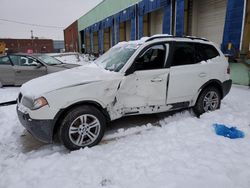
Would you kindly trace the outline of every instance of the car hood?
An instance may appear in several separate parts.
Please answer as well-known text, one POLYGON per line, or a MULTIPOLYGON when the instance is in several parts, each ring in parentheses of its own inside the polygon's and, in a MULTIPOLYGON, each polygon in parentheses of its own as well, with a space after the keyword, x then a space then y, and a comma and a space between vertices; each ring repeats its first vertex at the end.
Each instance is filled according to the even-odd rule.
POLYGON ((99 67, 93 63, 92 64, 81 66, 75 68, 46 75, 29 81, 22 85, 20 91, 23 95, 32 99, 38 98, 44 94, 55 90, 81 85, 89 84, 94 82, 98 82, 106 80, 110 80, 118 78, 119 78, 123 75, 121 73, 111 72, 99 67))

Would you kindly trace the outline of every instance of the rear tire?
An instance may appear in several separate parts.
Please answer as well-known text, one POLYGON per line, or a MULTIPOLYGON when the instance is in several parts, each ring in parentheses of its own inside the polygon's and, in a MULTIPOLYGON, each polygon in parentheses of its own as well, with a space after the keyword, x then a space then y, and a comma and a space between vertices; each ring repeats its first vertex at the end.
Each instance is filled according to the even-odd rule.
POLYGON ((59 137, 64 146, 70 150, 77 150, 81 148, 87 147, 91 147, 97 145, 101 140, 104 134, 106 126, 106 120, 103 114, 96 108, 92 106, 85 105, 83 106, 79 106, 69 111, 64 119, 61 124, 61 126, 59 132, 59 137))
POLYGON ((218 89, 214 87, 210 86, 202 90, 198 98, 194 107, 193 106, 193 110, 197 117, 198 117, 202 114, 209 111, 213 111, 220 108, 221 102, 221 95, 218 89))

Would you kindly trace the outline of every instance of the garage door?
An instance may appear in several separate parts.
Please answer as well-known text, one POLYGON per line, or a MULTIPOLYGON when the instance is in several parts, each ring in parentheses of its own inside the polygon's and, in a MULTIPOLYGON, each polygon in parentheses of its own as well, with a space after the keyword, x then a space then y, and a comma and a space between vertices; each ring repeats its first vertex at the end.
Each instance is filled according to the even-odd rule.
POLYGON ((85 45, 87 54, 88 52, 89 54, 91 50, 90 47, 91 49, 90 42, 90 34, 88 33, 86 33, 85 38, 86 36, 85 41, 85 45))
POLYGON ((111 28, 106 28, 104 31, 104 52, 108 51, 111 46, 110 43, 111 45, 110 39, 111 41, 111 36, 110 38, 111 32, 111 28))
POLYGON ((125 22, 121 22, 123 23, 120 23, 119 28, 120 26, 119 30, 120 34, 120 42, 123 41, 127 40, 126 39, 125 25, 125 22))
POLYGON ((143 20, 143 35, 144 37, 148 37, 151 36, 150 33, 150 20, 149 22, 150 18, 150 14, 148 13, 144 15, 143 20))
POLYGON ((163 13, 164 13, 163 9, 159 9, 159 10, 154 11, 150 13, 150 24, 149 22, 150 28, 150 32, 151 36, 157 34, 162 34, 163 22, 163 13))
POLYGON ((94 49, 94 53, 97 54, 98 52, 98 32, 94 32, 93 35, 93 43, 94 41, 93 45, 94 49))
POLYGON ((219 45, 221 45, 223 37, 224 27, 225 22, 226 8, 227 0, 196 0, 197 6, 197 36, 202 37, 204 37, 218 44, 219 45))

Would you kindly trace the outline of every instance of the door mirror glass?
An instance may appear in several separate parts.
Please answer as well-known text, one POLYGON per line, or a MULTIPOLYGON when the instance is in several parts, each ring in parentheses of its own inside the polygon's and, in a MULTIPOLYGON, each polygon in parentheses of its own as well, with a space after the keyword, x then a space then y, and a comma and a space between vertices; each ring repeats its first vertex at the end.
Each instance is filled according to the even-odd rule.
POLYGON ((166 49, 165 45, 157 45, 153 46, 148 49, 140 56, 135 60, 135 66, 136 70, 146 70, 159 69, 163 68, 165 63, 166 57, 166 49))

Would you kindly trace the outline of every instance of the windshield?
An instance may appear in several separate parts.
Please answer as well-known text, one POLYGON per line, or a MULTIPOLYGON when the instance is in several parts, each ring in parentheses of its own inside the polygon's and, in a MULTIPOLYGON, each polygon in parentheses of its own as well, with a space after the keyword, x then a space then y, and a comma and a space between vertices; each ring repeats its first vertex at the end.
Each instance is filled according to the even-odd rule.
POLYGON ((128 60, 133 54, 139 46, 138 44, 125 44, 119 45, 119 44, 115 46, 108 51, 95 61, 95 63, 99 66, 103 67, 104 69, 116 72, 120 71, 123 66, 125 65, 128 60))
POLYGON ((41 60, 45 63, 49 65, 57 65, 62 64, 62 62, 58 60, 57 59, 47 55, 38 55, 37 58, 41 60))

